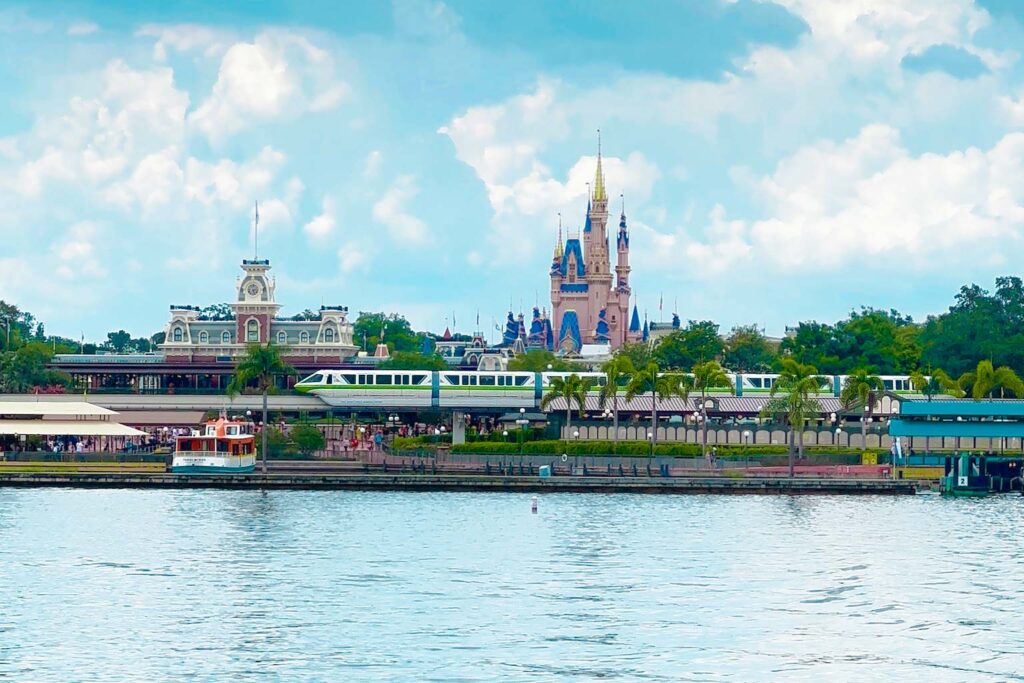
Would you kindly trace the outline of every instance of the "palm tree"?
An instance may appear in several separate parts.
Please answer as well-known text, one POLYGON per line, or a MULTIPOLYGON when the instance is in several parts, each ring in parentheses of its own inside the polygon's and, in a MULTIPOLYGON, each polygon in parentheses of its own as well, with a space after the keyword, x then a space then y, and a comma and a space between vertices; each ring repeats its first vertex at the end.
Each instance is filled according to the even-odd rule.
POLYGON ((858 368, 848 375, 840 394, 840 399, 843 405, 847 410, 854 406, 864 406, 864 411, 861 417, 862 445, 866 448, 867 421, 872 417, 874 404, 877 399, 877 392, 884 391, 884 384, 882 379, 865 368, 858 368))
POLYGON ((249 344, 246 354, 236 365, 234 375, 227 389, 228 396, 233 397, 244 391, 247 386, 254 383, 262 394, 262 416, 260 462, 263 474, 267 472, 268 394, 275 390, 275 376, 295 374, 295 370, 282 359, 281 352, 282 348, 268 342, 265 346, 258 343, 249 344))
POLYGON ((574 373, 565 377, 554 377, 550 379, 548 392, 543 396, 540 406, 542 410, 546 410, 555 400, 560 398, 566 400, 566 424, 567 434, 571 427, 571 418, 573 402, 577 404, 580 417, 584 415, 586 397, 591 384, 590 380, 584 380, 574 373))
POLYGON ((657 438, 657 412, 658 400, 665 400, 674 395, 686 401, 692 388, 692 380, 687 376, 679 374, 659 374, 659 369, 657 363, 650 360, 644 367, 634 372, 625 388, 625 397, 627 401, 631 401, 639 395, 650 392, 652 401, 651 422, 651 453, 653 454, 657 438))
POLYGON ((921 370, 914 371, 910 376, 911 382, 915 389, 925 396, 928 402, 932 401, 933 396, 943 394, 959 397, 963 395, 960 385, 941 369, 936 369, 926 376, 921 370))
POLYGON ((612 400, 613 412, 613 444, 617 444, 618 438, 618 406, 617 399, 623 384, 635 373, 635 369, 629 357, 622 355, 616 355, 603 364, 601 369, 605 374, 606 384, 601 388, 599 398, 600 406, 603 410, 609 398, 612 400))
POLYGON ((978 400, 988 397, 992 397, 997 389, 1001 398, 1005 397, 1005 392, 1009 391, 1016 397, 1024 397, 1024 383, 1014 371, 1006 365, 995 369, 991 360, 984 360, 979 362, 975 370, 962 374, 958 382, 961 389, 966 392, 968 388, 973 399, 978 400))
POLYGON ((701 396, 700 411, 702 418, 702 455, 707 458, 707 415, 706 396, 711 389, 720 388, 733 389, 733 383, 727 373, 717 361, 712 360, 695 365, 692 371, 692 383, 694 391, 699 391, 701 396))
POLYGON ((802 458, 803 452, 803 429, 808 419, 821 413, 821 406, 816 396, 825 380, 817 374, 817 369, 812 365, 799 363, 794 358, 782 358, 780 365, 780 372, 770 391, 770 399, 762 410, 762 415, 785 415, 790 428, 788 440, 789 472, 790 478, 794 477, 794 450, 797 443, 802 458))

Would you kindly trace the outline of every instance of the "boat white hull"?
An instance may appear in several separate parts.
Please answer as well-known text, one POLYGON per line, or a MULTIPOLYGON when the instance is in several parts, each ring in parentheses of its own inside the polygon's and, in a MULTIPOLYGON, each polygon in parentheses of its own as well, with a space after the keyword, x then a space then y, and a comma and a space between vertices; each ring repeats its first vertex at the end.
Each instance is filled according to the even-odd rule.
POLYGON ((243 473, 252 472, 255 468, 255 454, 241 455, 199 455, 183 453, 173 456, 171 471, 175 473, 243 473))

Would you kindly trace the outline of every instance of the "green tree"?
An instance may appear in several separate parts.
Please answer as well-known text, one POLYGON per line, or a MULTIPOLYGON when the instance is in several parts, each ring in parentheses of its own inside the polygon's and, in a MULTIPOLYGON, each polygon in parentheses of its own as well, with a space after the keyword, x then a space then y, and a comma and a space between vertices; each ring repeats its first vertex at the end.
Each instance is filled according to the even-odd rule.
POLYGON ((958 384, 964 392, 969 391, 973 399, 992 398, 998 389, 1000 398, 1005 397, 1005 393, 1009 392, 1016 397, 1024 397, 1024 384, 1016 373, 1010 368, 1006 366, 995 368, 990 360, 983 360, 978 363, 975 370, 964 373, 959 379, 958 384))
POLYGON ((326 440, 322 431, 315 426, 306 424, 299 424, 292 428, 290 435, 291 439, 302 454, 308 457, 315 452, 323 449, 326 444, 326 440))
POLYGON ((628 359, 634 368, 644 368, 653 358, 650 344, 646 342, 628 342, 621 345, 614 353, 614 357, 623 357, 628 359))
POLYGON ((863 407, 861 418, 862 443, 866 448, 867 421, 873 416, 874 405, 878 398, 878 394, 885 390, 882 379, 865 368, 857 368, 847 376, 840 394, 840 399, 844 407, 848 410, 853 407, 863 407))
POLYGON ((254 385, 262 395, 261 462, 261 470, 265 474, 267 470, 266 464, 268 443, 267 444, 268 428, 267 418, 268 410, 268 394, 276 389, 275 378, 279 375, 292 375, 297 372, 283 360, 280 348, 270 343, 263 345, 255 343, 247 347, 246 355, 236 365, 234 374, 227 390, 228 395, 233 397, 241 393, 250 385, 254 385))
POLYGON ((387 360, 379 364, 378 368, 383 369, 406 370, 421 370, 428 371, 443 370, 448 367, 444 360, 438 354, 423 354, 418 352, 406 351, 399 351, 394 354, 387 360))
POLYGON ((946 394, 957 397, 963 396, 963 392, 958 382, 949 377, 942 369, 936 369, 925 375, 921 370, 916 370, 910 375, 911 383, 917 391, 926 396, 927 401, 931 401, 935 395, 946 394))
POLYGON ((509 360, 508 371, 525 372, 566 372, 575 369, 574 365, 558 357, 550 351, 534 349, 509 360))
POLYGON ((65 373, 49 369, 48 365, 52 358, 51 346, 41 342, 29 342, 19 347, 16 351, 5 353, 0 361, 0 387, 7 393, 24 393, 39 389, 46 389, 56 387, 69 388, 72 384, 71 377, 65 373))
POLYGON ((803 456, 803 432, 807 421, 821 413, 821 406, 816 396, 825 380, 817 374, 817 370, 813 365, 799 363, 794 358, 781 358, 779 375, 770 392, 770 398, 762 411, 762 415, 784 415, 789 428, 788 445, 789 477, 794 478, 794 449, 798 446, 800 455, 803 456))
POLYGON ((111 332, 107 333, 107 345, 115 351, 119 353, 125 352, 129 345, 132 339, 130 333, 122 329, 115 332, 111 332))
POLYGON ((651 415, 651 453, 653 454, 657 439, 658 400, 668 400, 672 396, 677 396, 686 401, 692 388, 692 381, 688 376, 677 373, 660 373, 657 363, 651 360, 641 368, 635 369, 625 387, 625 397, 628 402, 639 396, 650 392, 652 402, 651 415))
POLYGON ((204 307, 199 311, 198 319, 206 321, 228 321, 235 320, 235 314, 229 303, 215 303, 204 307))
POLYGON ((582 379, 579 375, 574 373, 565 377, 554 377, 550 379, 548 391, 542 398, 540 406, 542 410, 546 410, 556 399, 564 399, 566 403, 566 425, 567 433, 571 428, 571 418, 573 403, 577 404, 580 417, 584 415, 587 393, 591 385, 591 381, 582 379))
MULTIPOLYGON (((830 325, 813 321, 799 323, 796 328, 787 330, 787 336, 780 342, 780 354, 790 357, 799 364, 812 366, 830 374, 839 373, 841 369, 839 357, 834 355, 834 347, 835 329, 830 325)), ((779 367, 781 371, 782 365, 780 360, 779 367)))
POLYGON ((718 332, 718 325, 710 321, 690 321, 686 327, 663 337, 654 347, 653 354, 660 367, 668 369, 680 369, 690 367, 698 363, 719 358, 722 354, 724 346, 718 332))
POLYGON ((694 366, 692 372, 692 389, 700 393, 700 413, 702 417, 702 454, 707 458, 707 413, 706 398, 709 391, 720 388, 733 389, 733 383, 729 376, 717 361, 711 360, 694 366))
POLYGON ((406 319, 398 314, 391 314, 367 312, 360 312, 354 326, 354 343, 358 345, 363 344, 368 352, 372 353, 380 341, 382 333, 385 342, 391 352, 404 351, 416 352, 421 350, 423 337, 415 333, 406 319))
POLYGON ((319 321, 321 317, 320 313, 307 308, 299 313, 291 316, 290 320, 297 321, 319 321))
POLYGON ((778 355, 776 350, 756 325, 734 327, 725 341, 725 348, 722 364, 731 370, 744 373, 770 373, 778 355))
POLYGON ((611 399, 613 416, 613 444, 617 444, 619 435, 618 430, 619 421, 618 416, 618 397, 623 388, 628 382, 631 376, 635 373, 635 369, 630 360, 627 356, 614 356, 603 364, 601 370, 605 375, 605 384, 601 388, 599 398, 601 408, 604 409, 609 399, 611 399))

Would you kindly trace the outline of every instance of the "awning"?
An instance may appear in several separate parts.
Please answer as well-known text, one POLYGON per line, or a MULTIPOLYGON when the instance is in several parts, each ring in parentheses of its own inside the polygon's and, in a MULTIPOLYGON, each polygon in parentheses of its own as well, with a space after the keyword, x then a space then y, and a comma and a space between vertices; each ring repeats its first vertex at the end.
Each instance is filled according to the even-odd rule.
POLYGON ((27 416, 104 416, 115 415, 114 411, 90 403, 79 401, 68 401, 58 400, 50 401, 44 400, 42 401, 0 401, 0 416, 6 415, 27 416))
POLYGON ((6 420, 0 419, 0 434, 7 435, 50 436, 118 436, 123 437, 148 436, 145 432, 118 423, 98 420, 6 420))

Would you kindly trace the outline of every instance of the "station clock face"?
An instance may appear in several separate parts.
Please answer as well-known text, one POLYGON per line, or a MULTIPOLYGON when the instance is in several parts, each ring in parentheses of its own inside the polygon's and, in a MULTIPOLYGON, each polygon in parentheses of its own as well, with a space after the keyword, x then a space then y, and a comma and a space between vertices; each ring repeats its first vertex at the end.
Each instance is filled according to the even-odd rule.
POLYGON ((247 288, 247 292, 249 295, 254 297, 258 295, 260 291, 259 285, 255 283, 250 283, 247 288))

